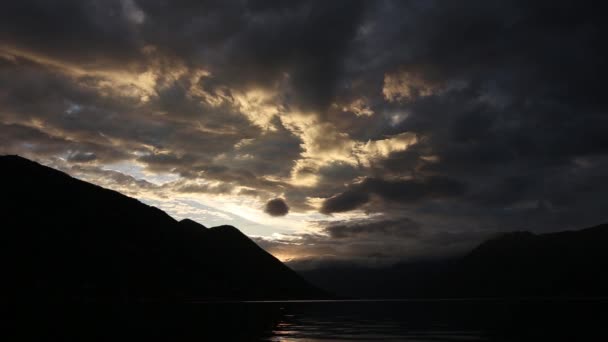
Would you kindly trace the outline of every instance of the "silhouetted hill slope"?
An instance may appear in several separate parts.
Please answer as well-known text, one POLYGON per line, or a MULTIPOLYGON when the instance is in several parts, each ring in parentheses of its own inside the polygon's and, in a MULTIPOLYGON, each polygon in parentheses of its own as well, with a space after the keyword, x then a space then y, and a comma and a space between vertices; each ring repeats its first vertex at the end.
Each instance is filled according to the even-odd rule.
POLYGON ((508 233, 486 241, 462 257, 440 260, 403 263, 383 268, 366 268, 354 265, 328 266, 298 272, 312 283, 320 287, 340 294, 357 297, 389 298, 440 297, 556 297, 581 297, 608 296, 608 224, 585 229, 537 235, 529 232, 518 232, 508 233))
POLYGON ((259 247, 234 227, 225 226, 208 229, 190 219, 178 222, 160 210, 118 193, 73 178, 63 173, 17 156, 0 156, 1 217, 2 278, 8 295, 41 298, 89 298, 132 299, 153 298, 248 299, 309 298, 323 296, 322 292, 310 285, 282 263, 259 247))
POLYGON ((483 243, 462 259, 450 276, 455 293, 490 296, 502 295, 525 296, 608 296, 608 224, 598 226, 577 231, 568 231, 538 235, 527 232, 509 233, 483 243))

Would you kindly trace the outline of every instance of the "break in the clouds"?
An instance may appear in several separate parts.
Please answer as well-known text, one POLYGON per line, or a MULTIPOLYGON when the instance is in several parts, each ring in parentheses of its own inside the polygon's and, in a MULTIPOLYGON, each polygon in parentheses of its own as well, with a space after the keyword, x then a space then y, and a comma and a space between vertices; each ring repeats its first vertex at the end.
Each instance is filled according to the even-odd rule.
POLYGON ((608 28, 598 5, 582 1, 325 1, 78 1, 22 1, 4 1, 0 7, 0 152, 23 155, 154 204, 177 217, 191 217, 206 225, 225 223, 237 225, 274 253, 289 258, 397 259, 456 251, 496 231, 523 229, 546 231, 587 226, 608 220, 604 194, 608 192, 608 104, 604 95, 608 56, 605 41, 608 28))

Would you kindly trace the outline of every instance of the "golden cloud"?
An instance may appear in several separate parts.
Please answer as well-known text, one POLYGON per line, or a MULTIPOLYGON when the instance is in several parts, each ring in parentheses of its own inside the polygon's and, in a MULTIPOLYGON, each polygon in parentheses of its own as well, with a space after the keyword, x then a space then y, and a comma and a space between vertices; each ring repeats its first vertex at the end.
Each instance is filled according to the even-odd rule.
POLYGON ((401 71, 391 74, 387 73, 384 77, 384 83, 382 91, 385 99, 390 102, 406 102, 418 97, 424 97, 432 95, 438 90, 439 86, 427 80, 418 72, 401 71))

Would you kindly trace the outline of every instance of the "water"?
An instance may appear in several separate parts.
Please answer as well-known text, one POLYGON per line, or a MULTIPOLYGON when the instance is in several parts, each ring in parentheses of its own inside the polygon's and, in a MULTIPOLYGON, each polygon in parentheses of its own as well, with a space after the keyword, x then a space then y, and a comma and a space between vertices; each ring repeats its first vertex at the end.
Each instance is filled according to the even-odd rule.
POLYGON ((266 337, 266 341, 431 341, 481 341, 486 340, 485 332, 468 317, 454 311, 463 309, 472 303, 448 303, 444 301, 423 302, 407 301, 339 301, 335 302, 314 302, 282 303, 280 308, 284 313, 272 331, 266 337))
POLYGON ((14 323, 28 322, 28 329, 16 330, 18 340, 73 341, 114 341, 128 339, 136 341, 298 341, 414 341, 418 342, 463 341, 608 341, 608 301, 603 299, 585 300, 457 300, 415 301, 327 301, 188 303, 178 304, 101 305, 97 304, 73 306, 59 305, 31 306, 25 308, 25 315, 16 315, 14 323))
POLYGON ((579 341, 584 340, 604 340, 600 337, 608 337, 606 331, 608 320, 608 306, 605 301, 591 300, 437 300, 435 301, 362 301, 282 303, 280 307, 283 313, 275 327, 266 337, 266 341, 415 341, 419 342, 434 341, 517 341, 528 340, 532 341, 559 340, 579 341))

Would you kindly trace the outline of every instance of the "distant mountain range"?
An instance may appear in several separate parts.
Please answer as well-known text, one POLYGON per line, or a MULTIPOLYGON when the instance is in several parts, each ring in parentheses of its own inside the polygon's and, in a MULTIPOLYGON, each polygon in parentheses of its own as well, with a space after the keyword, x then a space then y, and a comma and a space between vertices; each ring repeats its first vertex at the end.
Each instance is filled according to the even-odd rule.
POLYGON ((328 295, 310 284, 256 244, 234 227, 226 226, 207 228, 191 220, 176 221, 161 210, 120 194, 71 177, 61 172, 17 156, 0 156, 0 172, 1 212, 0 216, 3 289, 8 296, 22 299, 41 300, 86 300, 139 301, 148 300, 291 299, 324 298, 328 295))
POLYGON ((564 296, 573 297, 608 296, 608 223, 594 227, 575 231, 567 231, 537 235, 529 232, 518 232, 508 233, 483 243, 460 260, 448 274, 452 288, 452 293, 473 296, 564 296))
POLYGON ((484 242, 462 257, 438 260, 403 263, 383 268, 368 268, 355 265, 330 266, 300 271, 303 276, 317 286, 351 297, 383 298, 412 298, 447 297, 452 298, 475 297, 608 297, 608 223, 591 228, 538 235, 528 232, 517 232, 507 233, 484 242))

